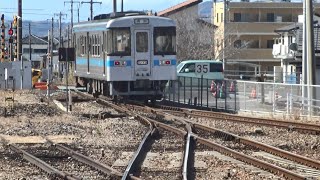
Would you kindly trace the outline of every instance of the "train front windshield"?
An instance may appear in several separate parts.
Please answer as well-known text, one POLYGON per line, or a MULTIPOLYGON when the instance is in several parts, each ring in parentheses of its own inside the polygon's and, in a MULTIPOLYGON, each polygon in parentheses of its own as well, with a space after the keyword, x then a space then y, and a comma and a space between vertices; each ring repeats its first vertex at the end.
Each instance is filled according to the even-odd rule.
POLYGON ((130 56, 131 54, 131 45, 130 32, 130 28, 114 28, 116 29, 111 29, 107 31, 107 52, 109 56, 130 56))
POLYGON ((174 27, 158 27, 154 28, 154 54, 157 55, 175 55, 176 53, 176 28, 174 27))

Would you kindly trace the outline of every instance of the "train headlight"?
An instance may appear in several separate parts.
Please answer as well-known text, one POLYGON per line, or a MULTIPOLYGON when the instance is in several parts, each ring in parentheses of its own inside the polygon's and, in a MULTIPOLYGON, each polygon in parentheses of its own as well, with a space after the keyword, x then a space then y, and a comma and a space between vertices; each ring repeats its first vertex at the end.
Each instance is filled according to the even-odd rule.
POLYGON ((161 60, 160 63, 160 65, 170 65, 171 63, 171 61, 169 60, 161 60))

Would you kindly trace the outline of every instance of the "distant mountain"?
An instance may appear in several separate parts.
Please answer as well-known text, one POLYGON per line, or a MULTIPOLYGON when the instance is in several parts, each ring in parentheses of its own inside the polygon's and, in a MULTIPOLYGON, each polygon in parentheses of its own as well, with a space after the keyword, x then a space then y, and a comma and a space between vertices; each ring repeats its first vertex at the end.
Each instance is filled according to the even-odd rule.
MULTIPOLYGON (((28 36, 29 32, 29 22, 31 26, 31 33, 37 36, 42 37, 47 36, 48 34, 48 30, 52 30, 51 29, 52 24, 51 21, 29 21, 25 20, 27 21, 23 21, 23 37, 28 36)), ((59 35, 59 24, 56 20, 53 25, 54 29, 54 37, 58 37, 59 35)), ((66 33, 66 29, 68 25, 68 23, 62 23, 62 35, 66 33)))
POLYGON ((203 18, 205 20, 209 22, 211 22, 212 8, 213 2, 211 1, 206 1, 204 2, 199 4, 198 10, 199 14, 199 16, 203 18))
MULTIPOLYGON (((51 21, 36 21, 24 20, 22 26, 23 35, 21 36, 25 37, 29 35, 29 22, 31 27, 31 32, 32 34, 40 37, 44 37, 48 35, 48 30, 51 30, 51 21)), ((57 37, 59 36, 59 24, 56 20, 54 23, 54 36, 57 37)), ((66 30, 68 25, 68 23, 62 23, 62 35, 66 34, 66 30)), ((5 33, 6 31, 6 36, 8 36, 8 30, 10 26, 11 22, 12 21, 5 21, 5 26, 7 27, 5 33)))

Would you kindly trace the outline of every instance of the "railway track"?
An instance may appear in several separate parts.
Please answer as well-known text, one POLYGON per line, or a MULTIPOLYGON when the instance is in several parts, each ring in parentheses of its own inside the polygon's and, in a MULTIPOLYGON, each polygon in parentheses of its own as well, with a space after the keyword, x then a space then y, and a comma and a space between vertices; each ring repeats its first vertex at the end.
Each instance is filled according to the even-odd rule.
POLYGON ((222 120, 236 122, 241 123, 245 123, 264 126, 283 128, 287 129, 291 131, 298 131, 308 133, 316 134, 320 134, 320 125, 316 124, 307 123, 303 123, 290 121, 275 120, 263 118, 246 117, 242 116, 217 112, 206 111, 180 108, 168 106, 161 105, 157 105, 156 107, 163 110, 168 113, 177 115, 178 116, 188 117, 189 116, 194 117, 207 118, 211 118, 217 120, 222 120))
MULTIPOLYGON (((170 115, 165 110, 161 112, 157 109, 139 105, 135 105, 129 104, 124 107, 119 105, 113 104, 112 102, 99 99, 97 101, 102 104, 110 106, 120 112, 125 113, 131 114, 135 111, 140 111, 147 113, 151 113, 151 117, 157 116, 153 119, 149 117, 144 117, 140 115, 135 115, 138 117, 143 118, 151 123, 155 127, 169 131, 178 135, 190 142, 191 137, 196 140, 196 142, 211 148, 217 151, 252 165, 269 171, 277 175, 282 176, 286 178, 293 179, 306 179, 307 177, 291 171, 282 167, 277 166, 266 161, 241 153, 205 138, 193 133, 191 129, 196 129, 196 128, 211 132, 217 133, 223 136, 227 136, 237 142, 239 142, 251 147, 258 148, 264 151, 295 161, 299 163, 304 164, 313 168, 319 169, 319 163, 298 155, 290 153, 286 151, 269 146, 265 144, 255 142, 218 129, 213 129, 194 123, 183 118, 170 115), (165 119, 166 121, 170 121, 174 120, 184 124, 187 130, 182 130, 178 128, 172 126, 159 121, 159 119, 165 119)), ((184 155, 184 161, 182 174, 184 179, 187 179, 189 173, 191 173, 187 171, 192 167, 188 167, 188 165, 193 163, 189 162, 188 158, 190 154, 190 144, 186 143, 184 155)), ((185 114, 187 112, 179 111, 185 114)), ((149 132, 153 131, 150 128, 149 132)), ((126 170, 129 172, 131 170, 126 170)), ((143 149, 142 147, 140 151, 143 149)))

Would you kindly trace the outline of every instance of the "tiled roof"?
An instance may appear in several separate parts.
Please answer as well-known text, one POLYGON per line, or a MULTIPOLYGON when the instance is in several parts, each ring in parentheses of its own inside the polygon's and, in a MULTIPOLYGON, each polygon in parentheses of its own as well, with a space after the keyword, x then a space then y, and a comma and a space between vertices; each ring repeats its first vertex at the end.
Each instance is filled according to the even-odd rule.
POLYGON ((186 8, 196 5, 204 1, 202 0, 188 0, 176 5, 162 11, 158 12, 158 16, 167 16, 183 9, 186 8))

